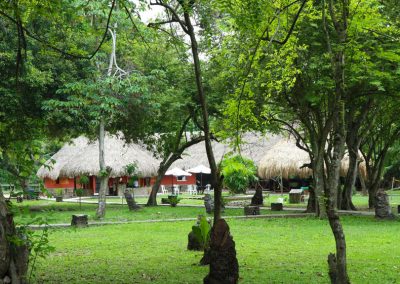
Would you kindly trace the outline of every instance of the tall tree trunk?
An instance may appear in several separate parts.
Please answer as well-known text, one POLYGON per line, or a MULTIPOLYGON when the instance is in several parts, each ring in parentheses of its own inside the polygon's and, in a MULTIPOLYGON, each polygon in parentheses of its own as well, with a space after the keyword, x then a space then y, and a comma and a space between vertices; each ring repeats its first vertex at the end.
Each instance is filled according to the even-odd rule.
MULTIPOLYGON (((350 149, 348 144, 349 152, 349 164, 348 171, 346 177, 342 194, 341 206, 339 207, 343 210, 357 210, 352 201, 352 195, 353 187, 355 186, 356 176, 357 178, 358 160, 358 147, 350 149)), ((359 142, 358 145, 359 147, 359 142)))
POLYGON ((146 206, 157 206, 157 195, 163 176, 164 178, 165 173, 168 169, 172 163, 172 162, 165 164, 164 165, 164 160, 160 165, 159 170, 158 168, 156 180, 153 186, 152 185, 152 190, 149 196, 146 206))
POLYGON ((16 232, 15 225, 13 221, 13 217, 6 200, 5 199, 2 192, 0 190, 0 281, 1 284, 4 278, 8 277, 12 284, 13 283, 20 284, 29 282, 28 281, 26 276, 28 268, 28 261, 29 253, 27 245, 24 242, 23 236, 18 236, 16 232), (21 239, 21 243, 15 241, 21 239))
POLYGON ((362 195, 365 196, 368 194, 366 186, 364 177, 362 173, 361 172, 359 165, 358 166, 358 170, 357 168, 358 173, 358 177, 360 181, 362 191, 362 195))
POLYGON ((369 183, 367 188, 368 190, 368 205, 370 209, 376 208, 375 207, 375 197, 377 192, 379 188, 380 183, 379 181, 375 181, 370 184, 369 183))
MULTIPOLYGON (((328 255, 328 262, 330 266, 330 275, 332 283, 343 284, 350 283, 347 271, 347 254, 345 237, 344 233, 337 210, 337 204, 338 190, 340 179, 340 173, 341 161, 344 155, 345 141, 344 118, 344 103, 338 102, 339 106, 339 110, 335 116, 337 120, 334 125, 334 144, 332 157, 329 165, 327 165, 328 170, 327 187, 325 190, 325 194, 328 199, 327 206, 327 211, 329 223, 335 239, 336 245, 336 255, 328 255)), ((340 84, 338 83, 336 88, 340 88, 340 84)), ((341 52, 339 52, 339 59, 341 52)))
POLYGON ((217 220, 221 218, 221 208, 222 204, 221 200, 222 196, 222 182, 218 168, 215 159, 211 143, 211 136, 209 126, 209 119, 208 108, 206 98, 204 91, 202 80, 202 75, 199 57, 198 46, 194 30, 188 9, 187 4, 183 4, 184 13, 184 17, 187 29, 187 33, 190 37, 192 54, 194 63, 194 67, 197 91, 198 96, 200 103, 202 111, 203 124, 203 128, 205 139, 205 146, 208 159, 211 170, 211 184, 214 191, 214 225, 217 220))
POLYGON ((309 188, 309 198, 308 200, 306 212, 309 213, 316 213, 317 211, 317 207, 316 202, 317 204, 316 197, 314 187, 310 185, 309 188))
POLYGON ((323 159, 322 154, 318 154, 324 149, 320 148, 316 153, 318 153, 316 156, 315 162, 313 166, 313 170, 315 190, 315 197, 316 216, 322 219, 327 217, 326 212, 326 208, 324 192, 325 185, 324 170, 324 163, 323 159))
POLYGON ((98 199, 98 207, 96 213, 96 217, 99 218, 104 218, 105 214, 106 204, 106 195, 108 187, 108 176, 109 174, 106 168, 105 162, 104 149, 105 132, 104 128, 105 124, 104 118, 101 118, 99 130, 99 160, 100 170, 99 174, 100 182, 100 187, 98 199))

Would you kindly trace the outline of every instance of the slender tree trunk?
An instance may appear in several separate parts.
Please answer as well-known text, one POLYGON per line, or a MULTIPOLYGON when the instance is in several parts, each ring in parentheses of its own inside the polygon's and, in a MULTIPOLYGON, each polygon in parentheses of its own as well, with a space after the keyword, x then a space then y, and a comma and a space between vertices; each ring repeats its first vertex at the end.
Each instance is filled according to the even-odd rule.
POLYGON ((317 208, 316 203, 317 203, 316 198, 314 187, 310 185, 309 188, 309 198, 308 200, 306 212, 309 213, 315 213, 317 212, 317 208))
POLYGON ((153 186, 152 185, 152 190, 149 196, 146 206, 157 206, 157 195, 162 179, 169 167, 172 163, 170 163, 166 165, 165 166, 162 162, 157 172, 157 175, 156 180, 153 186))
POLYGON ((28 268, 28 261, 29 253, 27 245, 24 242, 23 236, 17 236, 12 214, 2 192, 0 190, 0 278, 1 284, 5 277, 9 277, 9 280, 13 283, 20 284, 29 282, 28 281, 26 276, 28 268), (15 242, 17 240, 23 241, 21 243, 15 242))
POLYGON ((337 119, 334 130, 334 145, 332 158, 329 165, 327 165, 328 170, 327 185, 325 193, 328 199, 327 208, 328 220, 334 236, 336 244, 336 255, 328 255, 328 262, 330 266, 330 275, 332 283, 343 284, 350 283, 347 271, 347 254, 345 237, 344 233, 337 210, 337 205, 338 189, 340 181, 340 173, 341 161, 344 155, 345 141, 344 118, 344 103, 338 112, 337 119))
MULTIPOLYGON (((326 212, 326 208, 324 192, 325 185, 324 176, 324 164, 322 154, 321 155, 317 154, 316 157, 315 163, 313 167, 313 172, 315 183, 314 181, 315 187, 315 197, 316 216, 322 219, 326 218, 327 217, 326 212)), ((321 148, 317 153, 320 153, 321 148)))
POLYGON ((211 170, 211 184, 214 190, 214 225, 217 220, 221 218, 221 208, 222 204, 221 200, 222 194, 222 182, 218 168, 215 159, 211 143, 211 136, 209 126, 209 121, 208 108, 206 98, 204 91, 202 80, 202 75, 199 57, 198 46, 194 30, 187 7, 183 7, 185 11, 184 12, 184 17, 191 43, 191 47, 194 64, 195 78, 196 80, 197 92, 201 107, 202 111, 203 124, 203 128, 205 139, 205 146, 208 159, 211 170))
POLYGON ((360 181, 362 191, 362 195, 365 196, 368 194, 365 182, 365 180, 361 172, 359 165, 358 166, 358 170, 357 168, 358 173, 358 177, 360 181))
POLYGON ((375 197, 377 192, 379 188, 379 181, 375 181, 368 185, 368 204, 370 209, 376 208, 375 207, 375 197))
POLYGON ((357 148, 349 149, 349 166, 345 181, 344 186, 342 193, 342 197, 341 204, 340 208, 343 210, 357 210, 352 201, 352 195, 353 187, 354 187, 357 175, 358 163, 358 146, 357 148))
POLYGON ((100 171, 99 175, 100 181, 100 187, 98 199, 98 207, 96 213, 96 217, 98 218, 102 218, 105 216, 106 202, 106 194, 108 187, 108 174, 105 163, 104 148, 105 132, 104 127, 105 123, 104 118, 101 118, 99 130, 99 157, 100 171))

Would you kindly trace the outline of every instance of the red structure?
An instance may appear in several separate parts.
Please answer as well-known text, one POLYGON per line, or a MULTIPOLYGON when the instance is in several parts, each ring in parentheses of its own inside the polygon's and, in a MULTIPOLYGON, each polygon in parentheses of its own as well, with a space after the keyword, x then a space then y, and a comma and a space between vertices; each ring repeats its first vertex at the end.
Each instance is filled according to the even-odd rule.
MULTIPOLYGON (((58 178, 56 181, 45 177, 44 181, 44 185, 46 189, 54 189, 58 188, 67 189, 74 189, 75 187, 74 182, 75 184, 74 178, 58 178)), ((196 174, 192 174, 191 176, 182 177, 172 176, 165 176, 162 178, 161 185, 170 186, 173 184, 176 185, 191 185, 196 184, 196 174)), ((156 176, 151 177, 139 178, 138 183, 138 187, 150 187, 155 184, 156 176)), ((96 176, 89 176, 89 185, 85 186, 91 194, 95 194, 98 190, 96 191, 96 176)), ((119 184, 128 184, 129 180, 129 177, 125 176, 119 178, 110 178, 108 184, 109 188, 112 188, 115 179, 119 179, 119 184)), ((76 179, 76 188, 83 188, 79 183, 79 176, 76 179)), ((128 186, 132 188, 133 184, 130 184, 128 186)), ((97 189, 99 186, 97 183, 97 189)))

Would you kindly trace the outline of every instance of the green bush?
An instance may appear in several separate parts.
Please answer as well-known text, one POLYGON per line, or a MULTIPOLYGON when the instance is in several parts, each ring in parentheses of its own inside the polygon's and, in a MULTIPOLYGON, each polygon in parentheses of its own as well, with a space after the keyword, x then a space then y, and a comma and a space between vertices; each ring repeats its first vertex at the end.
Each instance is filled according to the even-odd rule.
POLYGON ((54 191, 55 195, 61 197, 63 196, 64 190, 65 189, 60 188, 56 188, 54 191))
POLYGON ((224 182, 225 186, 229 189, 231 193, 245 193, 249 185, 257 180, 256 172, 257 170, 255 165, 253 161, 242 157, 238 155, 224 159, 222 163, 222 173, 224 176, 224 182))
POLYGON ((168 197, 169 203, 172 207, 176 207, 176 205, 180 202, 181 198, 177 197, 179 196, 173 195, 169 195, 168 197))

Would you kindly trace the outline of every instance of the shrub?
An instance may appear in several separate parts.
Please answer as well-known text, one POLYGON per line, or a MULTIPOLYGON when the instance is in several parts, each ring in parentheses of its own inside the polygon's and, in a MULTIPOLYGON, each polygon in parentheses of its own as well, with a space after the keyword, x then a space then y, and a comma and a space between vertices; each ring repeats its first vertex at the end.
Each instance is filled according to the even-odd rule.
POLYGON ((238 155, 224 159, 222 163, 222 173, 224 176, 224 182, 225 186, 229 189, 231 193, 245 193, 249 185, 257 180, 256 171, 256 167, 253 161, 242 157, 238 155))
POLYGON ((173 195, 169 195, 168 197, 169 203, 172 207, 176 207, 176 205, 180 202, 181 198, 177 197, 179 196, 173 195))

